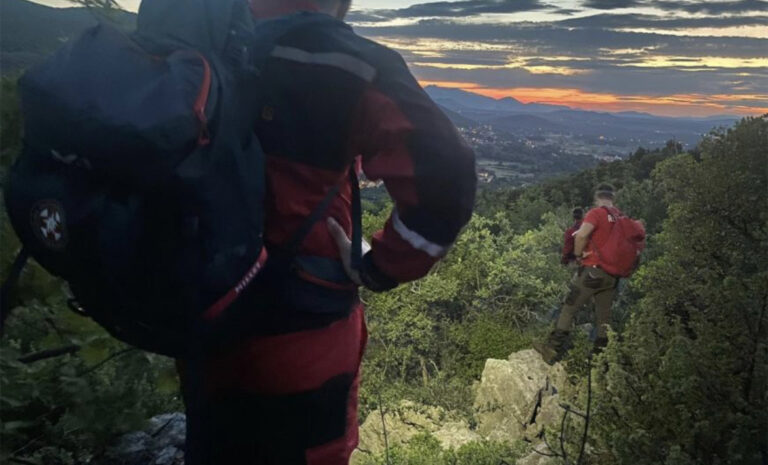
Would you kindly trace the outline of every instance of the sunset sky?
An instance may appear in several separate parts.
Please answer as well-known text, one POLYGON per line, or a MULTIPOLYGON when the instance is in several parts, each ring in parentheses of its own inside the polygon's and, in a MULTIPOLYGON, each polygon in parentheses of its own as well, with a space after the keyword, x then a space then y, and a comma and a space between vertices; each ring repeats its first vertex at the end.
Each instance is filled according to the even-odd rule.
MULTIPOLYGON (((664 115, 705 116, 719 114, 768 114, 768 0, 709 1, 663 0, 469 0, 422 3, 406 0, 358 0, 348 19, 360 33, 400 51, 421 83, 460 88, 492 97, 510 96, 522 101, 562 104, 580 108, 613 111, 635 110, 664 115)), ((123 0, 120 5, 135 10, 136 0, 123 0)))

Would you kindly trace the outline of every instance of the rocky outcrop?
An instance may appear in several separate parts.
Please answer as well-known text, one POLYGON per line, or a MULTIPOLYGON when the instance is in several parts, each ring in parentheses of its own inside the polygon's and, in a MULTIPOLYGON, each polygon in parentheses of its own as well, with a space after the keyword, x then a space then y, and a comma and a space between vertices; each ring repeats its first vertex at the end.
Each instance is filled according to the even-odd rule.
MULTIPOLYGON (((533 350, 524 350, 512 354, 507 360, 487 359, 476 393, 474 407, 477 426, 473 431, 465 421, 453 419, 449 413, 442 409, 405 402, 385 415, 387 445, 404 444, 418 432, 428 432, 437 438, 444 448, 456 448, 466 443, 483 439, 512 442, 523 440, 538 443, 538 438, 545 427, 556 424, 561 418, 562 410, 559 404, 558 392, 566 381, 566 373, 560 364, 551 367, 544 363, 538 353, 533 350)), ((378 410, 371 412, 360 429, 360 445, 354 457, 353 465, 365 463, 365 457, 384 452, 385 445, 381 414, 378 410)), ((544 455, 534 452, 519 461, 519 465, 544 465, 548 463, 544 455)))
POLYGON ((552 367, 543 362, 540 355, 532 349, 515 352, 506 360, 488 359, 486 363, 477 392, 474 406, 478 425, 477 432, 487 439, 502 441, 533 440, 537 437, 544 427, 556 421, 560 410, 557 399, 557 395, 566 379, 565 371, 559 363, 552 367))
POLYGON ((111 448, 102 456, 91 462, 92 465, 184 465, 184 447, 186 428, 184 413, 169 413, 154 417, 149 421, 149 425, 145 430, 126 434, 119 439, 115 447, 111 448))
MULTIPOLYGON (((507 360, 488 359, 476 390, 474 405, 477 427, 473 430, 465 419, 440 407, 428 406, 406 401, 385 410, 383 417, 380 410, 372 411, 360 428, 360 444, 352 458, 351 465, 367 464, 369 458, 383 453, 387 447, 404 444, 419 433, 428 433, 435 437, 445 449, 456 449, 465 444, 483 439, 513 442, 524 440, 534 443, 534 448, 541 447, 537 438, 545 426, 556 426, 562 416, 558 392, 566 381, 566 373, 559 364, 552 367, 547 366, 534 350, 525 350, 511 354, 507 360)), ((180 412, 153 417, 145 430, 124 435, 103 457, 93 461, 91 465, 183 465, 183 451, 185 431, 185 417, 180 412)), ((534 452, 518 461, 516 465, 551 465, 553 460, 540 453, 534 452)))
POLYGON ((467 422, 439 407, 427 406, 408 401, 403 401, 398 406, 385 410, 383 417, 380 410, 373 410, 360 428, 360 444, 351 461, 352 465, 364 463, 366 456, 373 456, 383 453, 387 446, 391 447, 407 443, 411 438, 420 433, 429 433, 439 440, 443 448, 457 448, 464 444, 482 439, 478 434, 470 429, 467 422))
POLYGON ((560 461, 556 458, 551 456, 551 453, 546 445, 542 443, 535 446, 533 451, 528 455, 516 461, 515 465, 559 465, 560 461))

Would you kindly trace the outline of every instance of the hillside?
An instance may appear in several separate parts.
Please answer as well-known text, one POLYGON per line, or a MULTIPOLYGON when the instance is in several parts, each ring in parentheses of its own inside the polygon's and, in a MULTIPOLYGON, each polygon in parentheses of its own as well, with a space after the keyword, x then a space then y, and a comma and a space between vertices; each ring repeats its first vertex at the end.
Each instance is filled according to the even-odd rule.
MULTIPOLYGON (((65 42, 79 34, 85 29, 98 23, 95 15, 84 8, 53 8, 23 0, 1 0, 0 5, 0 68, 4 75, 17 72, 39 62, 65 42)), ((113 19, 118 23, 130 27, 135 21, 135 15, 124 12, 116 12, 113 19)))

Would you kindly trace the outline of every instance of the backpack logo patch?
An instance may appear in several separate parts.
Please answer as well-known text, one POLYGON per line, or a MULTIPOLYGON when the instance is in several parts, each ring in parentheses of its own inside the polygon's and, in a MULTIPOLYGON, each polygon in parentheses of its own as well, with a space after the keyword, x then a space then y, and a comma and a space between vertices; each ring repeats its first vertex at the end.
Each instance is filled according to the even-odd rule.
POLYGON ((51 199, 47 199, 39 202, 32 208, 31 215, 31 223, 32 229, 38 239, 49 248, 56 250, 62 249, 66 246, 68 238, 65 223, 65 214, 63 206, 58 201, 51 199))

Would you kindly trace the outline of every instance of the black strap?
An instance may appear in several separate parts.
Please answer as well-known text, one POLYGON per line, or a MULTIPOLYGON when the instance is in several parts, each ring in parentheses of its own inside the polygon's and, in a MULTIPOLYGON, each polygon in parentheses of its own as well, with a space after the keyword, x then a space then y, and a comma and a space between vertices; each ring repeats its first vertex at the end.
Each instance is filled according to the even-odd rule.
POLYGON ((353 224, 352 241, 351 268, 359 272, 362 268, 362 211, 359 181, 354 165, 350 170, 350 175, 349 175, 352 192, 352 220, 353 224))
MULTIPOLYGON (((353 269, 357 270, 361 269, 362 263, 362 211, 359 185, 359 181, 354 166, 349 168, 349 180, 352 192, 352 219, 353 223, 352 242, 352 251, 351 264, 353 269)), ((306 219, 285 247, 291 256, 296 256, 302 244, 314 226, 320 219, 324 217, 332 202, 339 192, 342 180, 328 191, 321 202, 306 219)))
POLYGON ((29 253, 26 248, 22 248, 15 258, 10 270, 8 276, 0 288, 0 335, 4 332, 6 318, 11 314, 13 302, 16 294, 17 286, 21 273, 29 258, 29 253))
POLYGON ((339 192, 340 186, 337 184, 332 187, 326 194, 321 202, 304 221, 304 222, 294 235, 292 239, 287 243, 285 249, 293 256, 297 255, 300 247, 314 226, 325 214, 330 205, 339 192))

